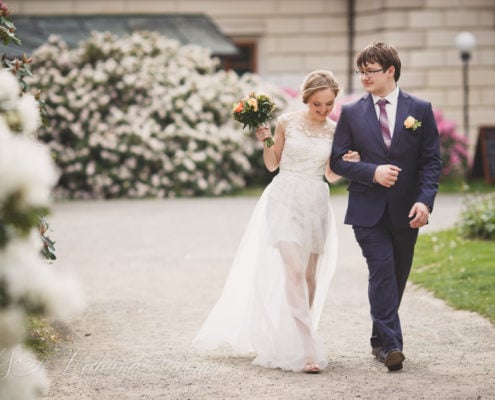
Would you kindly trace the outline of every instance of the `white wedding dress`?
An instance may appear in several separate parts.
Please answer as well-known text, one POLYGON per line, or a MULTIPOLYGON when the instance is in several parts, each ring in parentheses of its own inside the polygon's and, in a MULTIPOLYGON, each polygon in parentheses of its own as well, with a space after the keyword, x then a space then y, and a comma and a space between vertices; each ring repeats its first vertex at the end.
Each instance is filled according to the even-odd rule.
POLYGON ((316 331, 329 286, 335 267, 337 252, 337 239, 335 223, 329 199, 329 186, 323 179, 327 160, 330 155, 335 124, 332 120, 311 122, 304 111, 296 111, 281 115, 278 122, 285 127, 285 142, 278 173, 264 191, 255 208, 234 259, 222 293, 194 340, 193 345, 196 349, 209 351, 226 346, 237 355, 254 355, 254 364, 272 368, 301 371, 307 361, 317 362, 324 369, 327 365, 327 352, 316 331), (317 290, 306 284, 306 275, 310 276, 312 271, 317 290), (315 296, 311 306, 308 298, 315 296))

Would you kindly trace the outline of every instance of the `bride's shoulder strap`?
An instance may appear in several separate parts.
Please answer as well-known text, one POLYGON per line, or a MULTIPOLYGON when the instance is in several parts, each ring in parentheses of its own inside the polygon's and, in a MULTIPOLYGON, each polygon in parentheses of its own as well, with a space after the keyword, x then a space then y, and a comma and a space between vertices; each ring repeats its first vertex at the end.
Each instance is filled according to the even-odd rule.
POLYGON ((279 125, 285 129, 287 125, 293 118, 292 112, 285 112, 278 116, 277 121, 278 125, 279 125))
POLYGON ((285 112, 278 117, 278 120, 284 123, 285 124, 299 120, 301 116, 301 113, 297 111, 287 111, 289 112, 285 112))

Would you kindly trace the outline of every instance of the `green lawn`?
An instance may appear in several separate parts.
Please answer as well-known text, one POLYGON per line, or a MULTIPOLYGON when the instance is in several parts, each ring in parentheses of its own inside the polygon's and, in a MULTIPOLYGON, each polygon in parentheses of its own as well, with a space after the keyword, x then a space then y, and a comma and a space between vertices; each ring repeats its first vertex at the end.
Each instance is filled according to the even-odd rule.
POLYGON ((444 180, 440 182, 440 187, 439 192, 443 194, 448 193, 485 193, 495 191, 495 185, 491 185, 487 184, 484 180, 478 179, 473 179, 466 182, 458 180, 444 180))
POLYGON ((411 274, 411 280, 429 290, 437 297, 442 299, 455 308, 474 311, 488 318, 495 324, 495 245, 494 241, 466 240, 461 238, 456 228, 426 235, 420 235, 417 243, 413 267, 411 274))
POLYGON ((57 344, 62 340, 63 336, 54 325, 49 322, 46 318, 38 316, 30 316, 28 320, 29 324, 28 334, 25 340, 25 344, 32 350, 42 359, 44 359, 50 355, 57 344))

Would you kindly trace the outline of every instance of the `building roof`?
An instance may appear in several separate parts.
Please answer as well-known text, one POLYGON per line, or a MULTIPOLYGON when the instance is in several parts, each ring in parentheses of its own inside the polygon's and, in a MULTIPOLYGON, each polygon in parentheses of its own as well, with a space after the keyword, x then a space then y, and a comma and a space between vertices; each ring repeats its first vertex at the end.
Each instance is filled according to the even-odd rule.
POLYGON ((6 46, 0 45, 0 54, 6 54, 10 56, 21 56, 25 54, 30 55, 34 50, 45 42, 51 34, 59 35, 69 46, 74 47, 81 41, 89 37, 92 31, 108 32, 121 36, 142 30, 155 31, 166 36, 177 40, 183 44, 196 44, 211 49, 213 55, 230 55, 237 54, 237 49, 230 39, 221 32, 208 16, 201 14, 121 14, 117 15, 66 15, 46 16, 12 15, 12 21, 17 29, 17 36, 23 41, 20 46, 13 44, 6 46))

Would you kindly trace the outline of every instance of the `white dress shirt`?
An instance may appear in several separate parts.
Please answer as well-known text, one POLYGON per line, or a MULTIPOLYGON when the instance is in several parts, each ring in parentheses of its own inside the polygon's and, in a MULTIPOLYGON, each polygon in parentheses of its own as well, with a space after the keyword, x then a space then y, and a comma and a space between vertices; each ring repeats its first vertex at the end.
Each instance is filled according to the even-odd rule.
MULTIPOLYGON (((393 132, 394 132, 398 101, 399 89, 397 85, 396 88, 386 96, 382 99, 385 99, 389 102, 386 104, 387 118, 388 116, 389 129, 391 137, 393 137, 393 132)), ((373 100, 377 117, 378 120, 380 111, 379 106, 377 103, 382 98, 375 95, 372 95, 373 100)))

